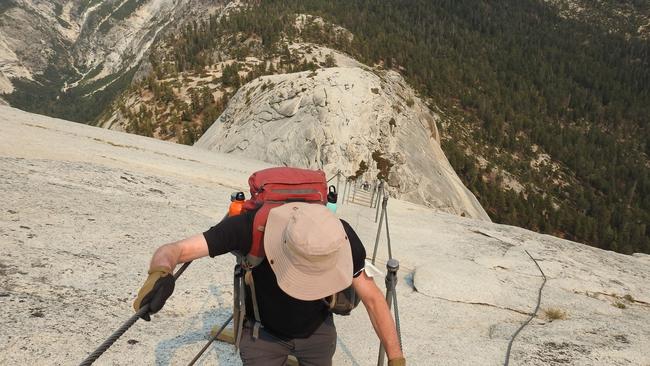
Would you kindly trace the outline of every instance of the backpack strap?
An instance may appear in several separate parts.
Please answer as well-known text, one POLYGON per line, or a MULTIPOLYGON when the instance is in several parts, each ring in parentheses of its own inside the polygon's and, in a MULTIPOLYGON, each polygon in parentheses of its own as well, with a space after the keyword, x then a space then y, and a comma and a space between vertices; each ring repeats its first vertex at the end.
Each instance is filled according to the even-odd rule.
POLYGON ((235 349, 238 350, 240 345, 246 311, 246 293, 244 279, 244 270, 241 266, 242 259, 241 256, 237 256, 237 263, 234 274, 234 286, 236 287, 234 290, 236 300, 235 305, 237 308, 233 310, 237 312, 237 320, 234 326, 235 334, 235 349))
POLYGON ((282 205, 285 202, 264 202, 255 214, 253 221, 252 244, 249 252, 244 259, 243 264, 245 269, 249 270, 260 264, 265 259, 265 254, 263 242, 264 238, 264 232, 269 213, 272 208, 282 205))
POLYGON ((251 297, 255 322, 254 321, 252 336, 254 340, 259 339, 259 331, 262 326, 257 299, 255 286, 252 269, 261 263, 265 259, 265 254, 263 244, 265 226, 271 208, 281 205, 277 204, 264 203, 257 211, 253 220, 253 228, 251 249, 247 255, 243 258, 242 265, 245 270, 245 284, 248 285, 251 291, 251 297))
POLYGON ((260 317, 259 312, 259 307, 257 302, 256 295, 254 280, 252 270, 247 270, 245 276, 245 280, 246 284, 250 287, 253 307, 254 312, 255 322, 253 327, 253 331, 252 335, 254 340, 259 339, 259 330, 262 326, 260 317))

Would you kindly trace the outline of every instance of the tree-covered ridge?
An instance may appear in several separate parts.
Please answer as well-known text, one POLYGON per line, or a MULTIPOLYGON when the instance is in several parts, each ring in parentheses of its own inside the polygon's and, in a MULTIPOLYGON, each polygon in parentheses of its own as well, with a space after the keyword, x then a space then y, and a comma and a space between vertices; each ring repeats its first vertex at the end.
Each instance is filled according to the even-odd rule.
POLYGON ((597 24, 611 32, 616 32, 628 37, 638 37, 646 39, 650 39, 650 3, 646 0, 610 0, 606 1, 580 0, 544 0, 555 6, 560 16, 562 17, 574 19, 590 24, 597 24))
MULTIPOLYGON (((243 39, 258 35, 262 47, 271 48, 280 38, 293 36, 292 17, 298 13, 315 14, 350 30, 354 35, 352 42, 331 36, 300 34, 307 40, 326 44, 351 53, 365 62, 399 70, 434 104, 440 106, 449 121, 443 125, 444 147, 451 161, 465 182, 496 221, 514 224, 627 253, 637 251, 650 252, 650 181, 648 177, 648 149, 650 105, 650 70, 647 41, 624 36, 558 16, 551 8, 538 1, 428 1, 420 0, 374 1, 369 0, 341 1, 304 0, 300 1, 265 1, 245 12, 234 14, 222 26, 243 39), (513 175, 524 188, 520 193, 503 188, 503 172, 513 175), (479 156, 490 162, 485 165, 474 157, 479 156), (536 164, 544 156, 551 162, 536 164)), ((191 55, 201 55, 211 48, 210 41, 196 39, 197 53, 186 47, 182 52, 191 65, 191 55)))
MULTIPOLYGON (((251 32, 245 34, 238 31, 242 26, 240 19, 247 19, 247 15, 234 14, 220 21, 216 15, 180 26, 152 50, 148 59, 152 69, 148 77, 133 84, 114 104, 121 120, 126 120, 125 128, 128 132, 191 145, 204 133, 223 111, 230 98, 240 86, 262 75, 313 70, 320 66, 325 67, 336 66, 330 54, 322 60, 307 60, 303 53, 310 48, 291 51, 287 44, 268 39, 251 32)), ((278 31, 268 32, 268 34, 278 36, 278 31)), ((309 24, 301 31, 309 31, 309 24)), ((264 84, 264 88, 272 86, 264 84)), ((110 120, 111 116, 103 116, 110 120)))

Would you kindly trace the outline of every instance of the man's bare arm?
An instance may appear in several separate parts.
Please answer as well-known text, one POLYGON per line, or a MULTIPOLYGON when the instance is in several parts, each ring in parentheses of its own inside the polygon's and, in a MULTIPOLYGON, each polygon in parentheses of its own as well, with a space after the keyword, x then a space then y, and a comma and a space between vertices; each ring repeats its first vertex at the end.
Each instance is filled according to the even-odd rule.
POLYGON ((209 254, 207 242, 202 234, 198 234, 191 237, 172 243, 163 245, 156 250, 152 258, 150 265, 150 269, 164 267, 173 270, 177 264, 192 261, 192 260, 207 256, 209 254))
POLYGON ((368 313, 372 324, 386 351, 389 360, 391 360, 403 357, 398 338, 395 324, 383 294, 376 285, 374 281, 363 272, 359 276, 353 279, 353 287, 361 299, 368 313))
POLYGON ((202 234, 199 234, 180 241, 164 245, 160 247, 155 251, 151 261, 147 279, 138 294, 133 304, 134 309, 137 313, 143 306, 148 305, 149 313, 138 314, 142 319, 150 321, 150 314, 154 314, 160 310, 164 305, 167 299, 172 293, 174 289, 174 278, 171 274, 178 263, 187 262, 202 257, 207 256, 209 252, 207 243, 202 234))

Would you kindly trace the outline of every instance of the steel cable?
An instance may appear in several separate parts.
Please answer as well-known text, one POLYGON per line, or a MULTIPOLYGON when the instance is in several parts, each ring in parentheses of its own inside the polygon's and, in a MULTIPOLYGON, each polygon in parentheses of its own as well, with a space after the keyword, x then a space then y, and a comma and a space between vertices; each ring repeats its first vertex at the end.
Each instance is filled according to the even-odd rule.
POLYGON ((328 183, 332 180, 340 175, 341 173, 339 170, 337 173, 328 180, 327 179, 327 183, 328 183))
MULTIPOLYGON (((93 352, 83 361, 80 364, 80 366, 87 366, 91 365, 109 348, 142 316, 149 312, 149 304, 146 304, 138 310, 138 312, 130 318, 110 336, 93 352)), ((185 270, 191 262, 187 262, 173 275, 176 280, 185 270)))

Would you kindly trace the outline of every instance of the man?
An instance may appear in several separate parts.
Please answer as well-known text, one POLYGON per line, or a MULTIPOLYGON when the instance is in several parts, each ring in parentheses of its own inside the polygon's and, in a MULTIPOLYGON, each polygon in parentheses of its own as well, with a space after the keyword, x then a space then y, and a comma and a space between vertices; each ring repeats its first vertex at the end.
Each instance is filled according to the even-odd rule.
MULTIPOLYGON (((240 355, 245 366, 270 365, 285 365, 288 355, 294 355, 301 365, 331 365, 336 346, 336 332, 332 316, 324 299, 352 285, 364 304, 376 333, 384 346, 391 366, 405 365, 393 320, 383 295, 374 282, 364 271, 365 250, 359 238, 347 222, 340 220, 322 204, 288 203, 270 210, 264 232, 264 245, 265 257, 261 264, 252 269, 252 291, 247 289, 247 300, 254 296, 258 306, 251 306, 252 301, 247 301, 247 316, 240 346, 240 355), (258 319, 261 329, 255 325, 258 319)), ((234 251, 246 256, 251 247, 254 212, 247 212, 241 215, 227 218, 204 233, 173 243, 164 245, 157 249, 151 261, 149 275, 134 304, 136 310, 148 303, 152 314, 160 310, 173 291, 174 285, 172 271, 177 264, 208 256, 212 257, 234 251)))

